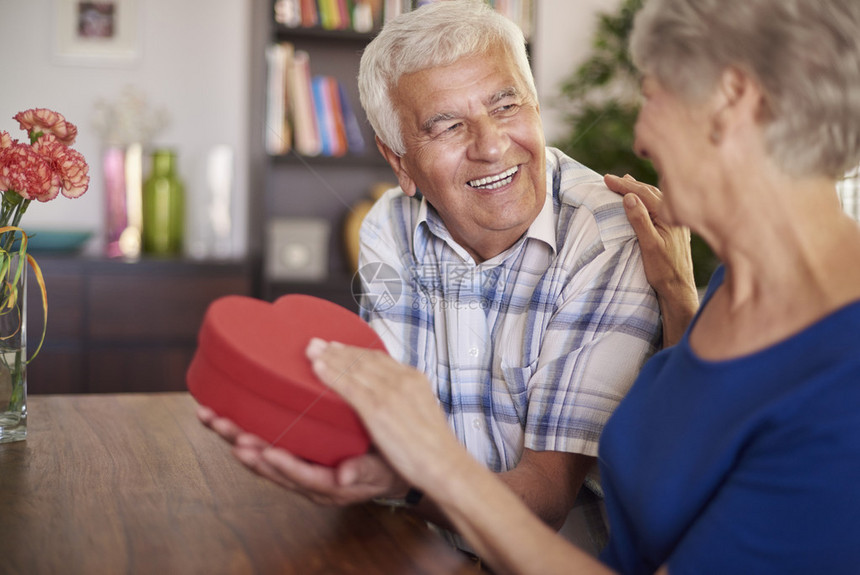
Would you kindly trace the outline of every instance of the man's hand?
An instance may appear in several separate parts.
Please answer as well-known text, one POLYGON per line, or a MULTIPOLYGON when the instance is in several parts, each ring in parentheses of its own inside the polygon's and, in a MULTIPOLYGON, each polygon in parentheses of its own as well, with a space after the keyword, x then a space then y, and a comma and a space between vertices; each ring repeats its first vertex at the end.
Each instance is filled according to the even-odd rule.
POLYGON ((275 447, 257 436, 244 431, 228 419, 219 417, 211 409, 201 406, 197 413, 201 422, 233 445, 233 452, 236 458, 252 471, 287 489, 298 493, 317 504, 342 506, 366 501, 378 497, 402 498, 409 488, 378 454, 367 454, 345 460, 335 467, 327 467, 311 463, 295 456, 283 449, 275 447))
POLYGON ((698 309, 698 298, 693 271, 689 229, 681 226, 670 226, 660 219, 659 213, 663 198, 658 188, 636 181, 632 176, 626 175, 622 178, 612 175, 606 175, 603 180, 611 190, 624 196, 624 205, 627 216, 639 240, 646 277, 657 294, 663 320, 663 347, 672 346, 678 342, 698 309))
POLYGON ((375 445, 404 479, 420 490, 433 482, 434 473, 444 476, 444 470, 439 471, 441 463, 452 458, 455 454, 469 457, 452 432, 425 375, 417 370, 397 361, 384 352, 313 339, 307 347, 306 354, 316 375, 350 404, 363 422, 375 445))

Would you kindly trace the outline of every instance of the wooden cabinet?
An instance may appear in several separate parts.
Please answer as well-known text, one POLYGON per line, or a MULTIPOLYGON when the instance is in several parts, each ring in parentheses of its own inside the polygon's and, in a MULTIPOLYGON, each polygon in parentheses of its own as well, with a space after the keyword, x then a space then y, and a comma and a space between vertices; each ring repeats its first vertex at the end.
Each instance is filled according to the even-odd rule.
MULTIPOLYGON (((38 257, 44 275, 48 296, 47 334, 42 350, 28 368, 28 393, 133 392, 185 390, 185 373, 196 348, 196 337, 207 307, 216 298, 229 294, 252 295, 252 265, 244 263, 209 263, 180 260, 143 260, 132 263, 115 260, 51 257, 38 257)), ((31 356, 38 342, 42 325, 41 301, 35 278, 31 271, 28 281, 28 346, 31 356)))

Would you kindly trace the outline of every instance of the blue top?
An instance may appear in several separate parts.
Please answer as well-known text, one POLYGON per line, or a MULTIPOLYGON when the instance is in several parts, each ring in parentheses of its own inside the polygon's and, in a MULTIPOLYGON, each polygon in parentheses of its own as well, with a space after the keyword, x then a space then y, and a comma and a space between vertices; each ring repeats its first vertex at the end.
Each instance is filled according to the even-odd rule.
MULTIPOLYGON (((860 301, 839 310, 784 341, 751 355, 726 361, 703 361, 690 349, 688 331, 679 344, 652 357, 606 427, 600 444, 600 464, 612 537, 601 558, 621 573, 653 573, 660 565, 667 564, 671 575, 690 573, 777 573, 860 573, 860 301)), ((715 272, 704 304, 725 276, 723 267, 715 272)))

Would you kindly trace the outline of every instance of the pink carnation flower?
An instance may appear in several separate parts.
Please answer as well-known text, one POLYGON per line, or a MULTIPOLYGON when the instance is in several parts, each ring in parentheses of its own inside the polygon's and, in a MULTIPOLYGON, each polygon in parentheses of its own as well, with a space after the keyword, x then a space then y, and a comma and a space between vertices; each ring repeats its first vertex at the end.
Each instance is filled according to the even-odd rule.
POLYGON ((53 135, 44 135, 33 145, 33 149, 45 159, 59 176, 62 183, 62 194, 69 198, 78 198, 87 191, 90 179, 88 173, 88 166, 82 154, 64 145, 53 135))
POLYGON ((29 133, 41 131, 46 134, 52 134, 62 143, 66 145, 72 145, 76 139, 77 133, 77 129, 75 125, 66 121, 63 115, 45 108, 37 108, 23 111, 15 115, 14 119, 18 121, 21 128, 29 133))
POLYGON ((8 148, 11 147, 13 141, 11 137, 8 133, 4 131, 0 131, 0 149, 8 148))
POLYGON ((53 199, 58 195, 62 182, 60 175, 53 168, 50 162, 36 152, 29 146, 17 143, 13 143, 10 147, 0 149, 0 192, 13 191, 28 200, 37 200, 43 202, 53 199))

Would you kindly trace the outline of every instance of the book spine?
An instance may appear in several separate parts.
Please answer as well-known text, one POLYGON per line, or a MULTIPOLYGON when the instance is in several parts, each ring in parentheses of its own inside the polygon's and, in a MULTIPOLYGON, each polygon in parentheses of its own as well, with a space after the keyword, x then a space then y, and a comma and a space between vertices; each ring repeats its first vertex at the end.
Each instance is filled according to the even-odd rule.
POLYGON ((356 32, 367 33, 374 29, 374 16, 371 2, 364 0, 357 0, 354 4, 352 11, 352 27, 356 32))
POLYGON ((303 27, 313 27, 319 25, 319 14, 316 0, 300 0, 301 4, 301 18, 303 27))
POLYGON ((384 19, 386 22, 398 16, 403 13, 403 0, 384 0, 384 19))
POLYGON ((300 0, 277 0, 274 5, 275 21, 288 27, 297 27, 302 24, 301 13, 301 4, 300 0))
POLYGON ((320 24, 324 30, 332 30, 336 29, 337 10, 333 0, 318 0, 318 7, 320 18, 320 24))
POLYGON ((294 143, 297 153, 308 156, 317 156, 321 151, 320 136, 316 118, 317 114, 314 103, 311 80, 309 54, 301 50, 296 50, 293 60, 294 64, 291 76, 292 100, 296 104, 293 108, 293 121, 295 133, 294 143))
POLYGON ((352 7, 352 0, 336 0, 339 13, 340 24, 339 29, 344 30, 352 29, 353 27, 351 15, 352 7))
POLYGON ((338 85, 342 114, 344 121, 344 127, 347 140, 347 145, 348 149, 351 154, 360 155, 364 153, 365 149, 365 141, 357 118, 351 105, 347 94, 342 85, 338 85))
POLYGON ((321 154, 325 156, 330 156, 334 155, 333 146, 333 133, 332 118, 330 106, 326 92, 325 82, 325 78, 321 76, 315 76, 312 81, 313 94, 317 123, 319 130, 321 145, 321 154))
POLYGON ((287 97, 286 90, 286 55, 284 47, 280 44, 274 44, 267 47, 266 52, 267 70, 268 74, 265 143, 266 152, 273 155, 280 155, 289 151, 290 137, 286 106, 287 97))
POLYGON ((329 110, 331 115, 332 139, 332 155, 338 157, 344 156, 347 152, 348 148, 342 105, 340 99, 340 93, 339 84, 335 78, 331 77, 326 77, 325 84, 327 98, 329 102, 329 110))

